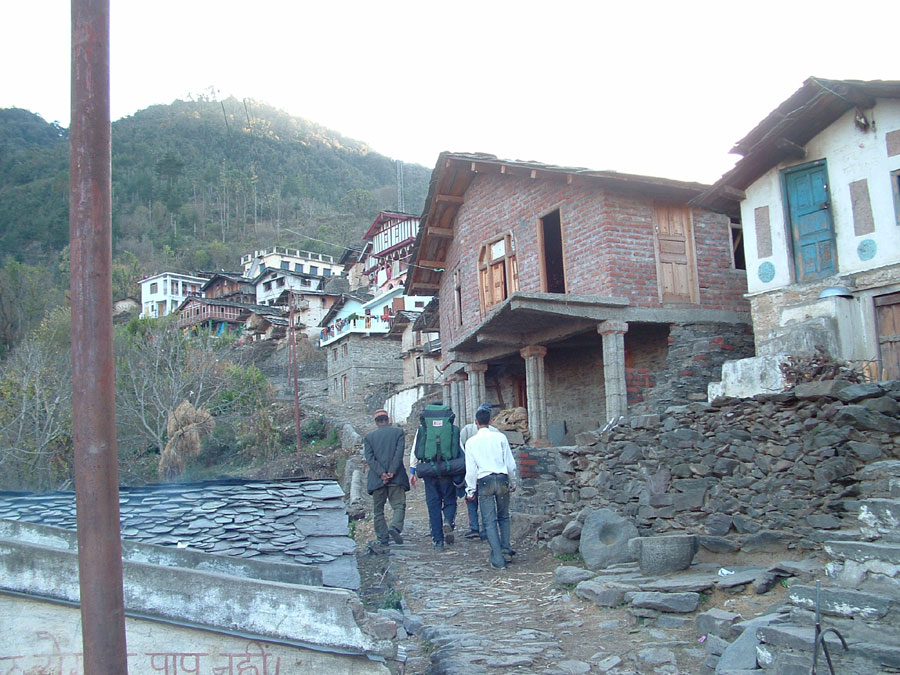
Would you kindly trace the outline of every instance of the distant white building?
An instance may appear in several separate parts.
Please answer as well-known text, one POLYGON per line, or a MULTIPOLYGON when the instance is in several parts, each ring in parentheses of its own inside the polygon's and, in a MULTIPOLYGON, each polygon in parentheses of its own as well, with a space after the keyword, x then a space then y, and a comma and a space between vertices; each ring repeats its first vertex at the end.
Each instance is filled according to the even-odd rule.
POLYGON ((241 262, 244 276, 255 279, 263 272, 267 270, 280 270, 315 276, 326 276, 339 275, 343 267, 332 255, 295 249, 290 249, 276 246, 270 249, 257 250, 252 254, 242 255, 241 262))
POLYGON ((170 272, 164 272, 145 278, 139 282, 141 293, 141 316, 147 318, 159 318, 175 311, 187 297, 204 297, 201 289, 208 279, 203 277, 170 272))

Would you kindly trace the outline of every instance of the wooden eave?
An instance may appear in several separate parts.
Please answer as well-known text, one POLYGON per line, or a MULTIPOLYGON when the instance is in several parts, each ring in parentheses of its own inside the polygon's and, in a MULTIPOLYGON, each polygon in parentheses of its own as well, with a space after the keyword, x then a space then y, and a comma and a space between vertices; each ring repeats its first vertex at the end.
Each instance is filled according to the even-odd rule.
POLYGON ((501 175, 571 184, 587 184, 655 198, 686 202, 711 187, 704 184, 608 171, 595 171, 582 168, 554 166, 531 161, 502 160, 492 155, 443 152, 439 157, 432 175, 405 285, 406 295, 433 295, 440 287, 449 248, 455 233, 457 215, 465 200, 466 191, 478 174, 501 175))
POLYGON ((848 111, 855 108, 866 110, 874 106, 877 98, 900 98, 900 81, 882 81, 828 80, 812 77, 806 80, 801 88, 773 111, 731 149, 731 153, 743 155, 734 168, 725 174, 711 187, 693 200, 691 204, 727 214, 736 218, 740 217, 740 202, 744 197, 743 191, 770 169, 785 161, 800 160, 805 157, 805 146, 814 138, 848 111))

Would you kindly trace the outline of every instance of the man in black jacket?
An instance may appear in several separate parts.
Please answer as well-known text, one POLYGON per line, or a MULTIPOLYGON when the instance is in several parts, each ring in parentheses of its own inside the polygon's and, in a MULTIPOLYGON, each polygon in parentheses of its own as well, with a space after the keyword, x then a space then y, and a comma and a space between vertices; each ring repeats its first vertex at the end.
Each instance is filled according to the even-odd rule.
POLYGON ((406 498, 405 494, 410 488, 409 480, 403 463, 405 435, 402 430, 391 425, 387 411, 380 409, 375 412, 374 417, 377 428, 364 438, 364 455, 369 467, 367 489, 373 498, 373 513, 375 533, 379 544, 383 546, 389 546, 389 537, 399 544, 403 542, 402 533, 405 518, 406 498), (392 523, 387 527, 384 513, 385 503, 389 503, 392 510, 392 523))

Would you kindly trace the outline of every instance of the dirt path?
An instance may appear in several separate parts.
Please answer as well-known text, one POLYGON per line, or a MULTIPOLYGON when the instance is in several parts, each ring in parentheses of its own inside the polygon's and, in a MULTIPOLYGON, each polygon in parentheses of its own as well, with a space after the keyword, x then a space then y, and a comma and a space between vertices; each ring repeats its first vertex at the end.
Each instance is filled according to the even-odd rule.
POLYGON ((511 542, 518 555, 504 571, 489 567, 487 542, 459 537, 468 530, 464 501, 459 502, 457 541, 443 552, 433 551, 429 533, 423 486, 409 492, 403 545, 392 544, 389 555, 361 555, 362 595, 372 605, 381 597, 398 597, 386 590, 388 585, 401 594, 405 609, 424 624, 402 643, 408 654, 407 674, 503 672, 546 673, 698 673, 706 651, 698 644, 692 619, 664 628, 640 624, 624 608, 604 609, 583 600, 556 583, 552 571, 563 563, 531 540, 511 542))

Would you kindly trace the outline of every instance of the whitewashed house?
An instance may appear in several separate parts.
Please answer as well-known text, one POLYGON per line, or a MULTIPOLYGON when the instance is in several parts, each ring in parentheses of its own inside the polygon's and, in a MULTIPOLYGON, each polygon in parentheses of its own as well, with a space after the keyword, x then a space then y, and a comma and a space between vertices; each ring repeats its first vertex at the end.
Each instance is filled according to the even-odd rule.
POLYGON ((340 274, 342 266, 332 255, 276 246, 270 249, 255 250, 253 254, 242 255, 241 262, 244 277, 257 278, 263 271, 272 269, 288 271, 315 276, 330 276, 340 274))
POLYGON ((721 385, 713 384, 709 394, 744 395, 783 388, 778 366, 787 354, 801 355, 821 346, 835 359, 852 362, 876 379, 900 379, 900 81, 838 81, 811 77, 732 149, 743 158, 711 188, 693 202, 729 214, 741 222, 757 358, 726 364, 721 385))
POLYGON ((141 316, 147 318, 159 318, 175 311, 187 297, 203 297, 201 290, 208 278, 171 272, 164 272, 142 279, 139 283, 141 291, 141 316))
POLYGON ((363 272, 368 278, 370 292, 377 295, 405 284, 408 263, 419 228, 419 217, 404 213, 389 211, 381 211, 364 235, 365 247, 359 257, 363 272))

